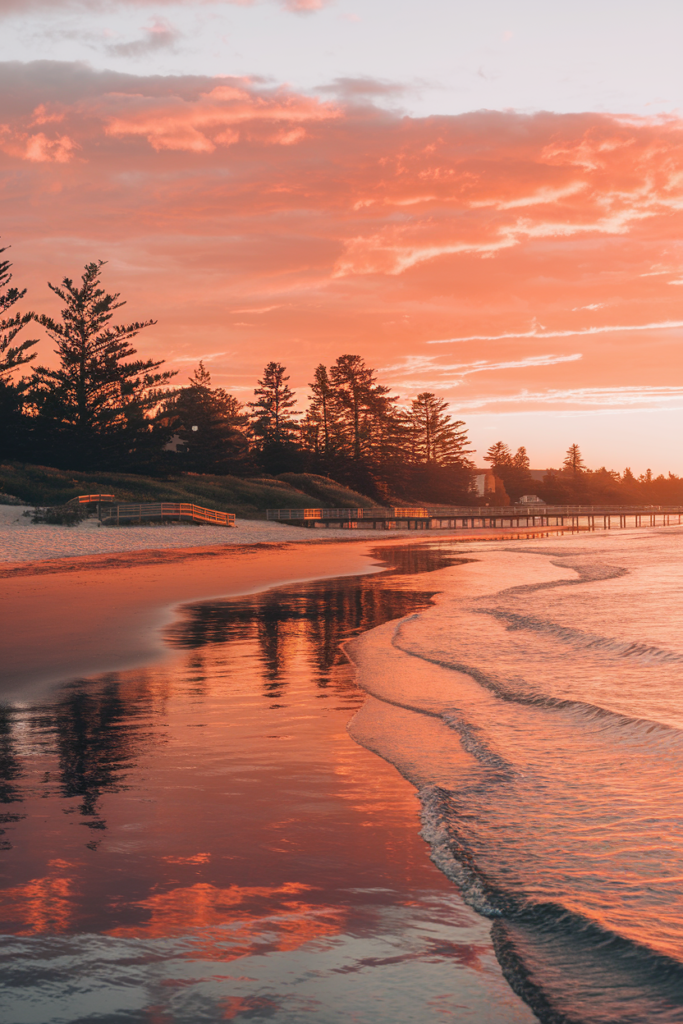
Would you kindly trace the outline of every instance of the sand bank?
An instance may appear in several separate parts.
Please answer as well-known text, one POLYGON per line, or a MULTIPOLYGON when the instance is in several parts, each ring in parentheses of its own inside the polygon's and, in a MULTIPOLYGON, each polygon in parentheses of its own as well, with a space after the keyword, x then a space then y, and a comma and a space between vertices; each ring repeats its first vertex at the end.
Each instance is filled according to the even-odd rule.
POLYGON ((237 519, 235 528, 224 528, 206 525, 160 523, 137 526, 113 527, 101 526, 97 519, 91 518, 73 527, 34 523, 24 513, 26 509, 19 506, 0 506, 0 562, 13 562, 139 550, 153 548, 159 550, 204 546, 230 546, 259 543, 280 543, 292 540, 306 543, 355 539, 354 531, 340 530, 306 530, 277 522, 237 519))

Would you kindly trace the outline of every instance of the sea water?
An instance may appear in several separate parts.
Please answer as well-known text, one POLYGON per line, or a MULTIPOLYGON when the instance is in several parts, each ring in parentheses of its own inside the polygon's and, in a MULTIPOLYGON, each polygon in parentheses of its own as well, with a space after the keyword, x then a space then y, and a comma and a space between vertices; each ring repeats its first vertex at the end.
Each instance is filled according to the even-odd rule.
POLYGON ((676 528, 605 533, 545 541, 466 545, 443 542, 382 551, 391 572, 283 588, 247 597, 186 607, 166 637, 178 657, 155 668, 69 682, 38 702, 4 706, 1 769, 5 815, 1 1016, 7 1024, 239 1021, 429 1024, 447 1020, 486 1024, 683 1022, 683 630, 681 620, 683 531, 676 528))
POLYGON ((351 724, 354 737, 395 764, 418 789, 423 807, 423 836, 431 847, 433 860, 481 914, 490 919, 498 958, 510 983, 543 1022, 683 1022, 683 530, 616 533, 480 552, 475 562, 433 573, 429 580, 440 591, 433 606, 377 628, 346 646, 371 697, 351 724))

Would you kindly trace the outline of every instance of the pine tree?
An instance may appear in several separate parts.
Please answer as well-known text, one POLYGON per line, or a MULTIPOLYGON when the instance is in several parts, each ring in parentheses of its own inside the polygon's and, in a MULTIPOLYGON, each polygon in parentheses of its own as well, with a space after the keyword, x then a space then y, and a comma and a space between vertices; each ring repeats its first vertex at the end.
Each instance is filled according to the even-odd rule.
POLYGON ((249 447, 246 431, 248 418, 238 400, 223 389, 212 387, 210 374, 201 360, 190 379, 189 387, 180 388, 166 408, 167 415, 175 420, 177 432, 182 439, 186 450, 182 455, 182 464, 185 468, 200 472, 238 473, 245 471, 249 465, 249 447))
POLYGON ((494 471, 501 467, 513 465, 513 458, 511 450, 508 445, 501 441, 492 444, 483 458, 491 463, 491 467, 494 471))
POLYGON ((300 414, 296 409, 296 396, 288 384, 289 378, 282 364, 272 361, 265 366, 263 377, 254 392, 256 401, 247 403, 250 409, 251 433, 255 439, 259 462, 265 471, 274 474, 302 471, 303 459, 298 441, 300 428, 296 419, 300 414))
POLYGON ((340 403, 326 367, 321 363, 315 369, 313 382, 309 384, 312 393, 309 397, 310 402, 302 428, 302 441, 305 447, 316 454, 328 458, 338 454, 343 446, 340 427, 341 409, 340 403))
MULTIPOLYGON (((13 278, 10 269, 12 265, 9 261, 0 259, 0 289, 7 288, 0 292, 0 380, 5 383, 14 369, 29 362, 35 358, 35 353, 29 354, 29 350, 37 343, 37 339, 24 340, 15 345, 13 343, 22 329, 35 317, 31 312, 5 317, 7 312, 26 295, 26 289, 20 290, 15 287, 7 287, 13 278)), ((8 247, 0 248, 0 256, 6 251, 8 247)))
POLYGON ((516 500, 524 494, 529 493, 533 486, 533 479, 529 471, 530 461, 525 447, 518 448, 514 455, 508 445, 500 440, 490 447, 484 458, 491 463, 491 469, 497 480, 502 482, 503 487, 506 498, 516 500))
POLYGON ((80 287, 69 278, 64 278, 61 287, 48 285, 64 304, 60 321, 43 314, 36 318, 56 345, 60 363, 59 369, 36 366, 31 382, 31 399, 37 411, 45 446, 52 444, 52 455, 57 462, 73 468, 102 468, 106 466, 131 466, 157 453, 171 432, 160 427, 159 418, 150 415, 168 395, 166 388, 175 371, 158 371, 164 360, 129 360, 136 352, 129 342, 143 329, 156 323, 151 321, 109 326, 115 311, 124 305, 117 294, 108 294, 99 286, 103 262, 86 264, 80 287))
POLYGON ((262 448, 271 445, 294 444, 299 426, 294 418, 300 414, 293 409, 296 405, 296 396, 287 383, 290 378, 285 372, 286 368, 279 363, 272 361, 265 366, 263 380, 258 380, 258 386, 255 390, 256 401, 247 403, 249 408, 254 411, 250 414, 252 430, 262 448))
POLYGON ((449 405, 445 400, 437 398, 433 393, 423 392, 412 401, 409 417, 411 432, 411 449, 413 462, 429 465, 463 465, 469 461, 465 457, 473 451, 465 447, 468 443, 467 432, 463 421, 453 421, 451 416, 445 413, 449 405))
MULTIPOLYGON (((18 335, 33 318, 33 314, 29 312, 5 316, 11 308, 25 296, 26 289, 20 290, 15 287, 9 287, 12 277, 10 270, 12 265, 9 261, 0 259, 0 458, 26 458, 31 421, 24 413, 27 385, 25 378, 17 382, 12 379, 14 370, 35 358, 35 354, 28 351, 37 343, 37 339, 24 340, 15 344, 18 335)), ((6 247, 0 250, 0 256, 6 251, 6 247)))
POLYGON ((563 464, 563 468, 571 473, 575 476, 585 471, 585 466, 578 444, 572 444, 568 449, 563 464))
POLYGON ((519 447, 512 460, 512 464, 516 469, 529 472, 530 466, 530 461, 525 446, 519 447))
POLYGON ((385 443, 378 447, 378 436, 385 431, 379 427, 379 421, 391 418, 396 399, 389 397, 389 388, 376 383, 375 371, 367 367, 362 357, 355 355, 341 355, 331 369, 330 376, 337 397, 345 412, 348 455, 357 462, 372 456, 382 458, 388 454, 385 443))

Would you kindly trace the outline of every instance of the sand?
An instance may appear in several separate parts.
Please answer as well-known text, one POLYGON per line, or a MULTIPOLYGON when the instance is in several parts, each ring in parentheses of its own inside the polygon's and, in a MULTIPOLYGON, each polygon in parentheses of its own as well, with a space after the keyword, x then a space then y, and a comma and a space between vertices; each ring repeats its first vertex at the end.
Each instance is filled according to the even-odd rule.
POLYGON ((98 519, 90 518, 73 527, 33 523, 24 513, 27 509, 20 506, 0 506, 0 562, 12 562, 149 549, 166 549, 222 545, 236 545, 293 541, 300 543, 333 542, 357 539, 356 531, 343 529, 310 529, 267 521, 236 519, 236 527, 228 528, 204 525, 159 523, 139 526, 109 527, 100 525, 98 519))
POLYGON ((105 527, 92 517, 73 527, 33 523, 21 506, 0 506, 0 563, 12 564, 50 559, 71 559, 75 557, 150 550, 156 551, 204 547, 219 548, 258 544, 318 544, 362 541, 368 539, 375 541, 405 542, 426 535, 458 537, 469 541, 475 539, 504 539, 562 533, 562 527, 538 528, 473 529, 453 531, 377 530, 359 525, 357 529, 319 527, 311 529, 276 522, 237 519, 235 527, 229 528, 188 524, 151 524, 140 526, 105 527))
POLYGON ((390 546, 441 540, 506 540, 562 531, 488 530, 376 530, 308 529, 263 521, 238 520, 235 528, 183 525, 102 527, 93 518, 73 527, 33 524, 19 506, 0 506, 0 620, 3 630, 0 679, 0 696, 17 698, 31 690, 82 677, 147 664, 167 655, 162 633, 183 604, 250 593, 293 582, 378 571, 378 549, 390 556, 390 546))

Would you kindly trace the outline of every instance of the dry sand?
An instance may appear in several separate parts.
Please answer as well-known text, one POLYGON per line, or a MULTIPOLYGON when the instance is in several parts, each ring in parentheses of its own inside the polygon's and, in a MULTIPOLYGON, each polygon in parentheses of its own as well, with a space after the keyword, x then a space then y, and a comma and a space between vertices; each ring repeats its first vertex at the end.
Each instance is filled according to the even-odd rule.
POLYGON ((139 550, 153 548, 157 550, 200 546, 233 545, 294 541, 300 543, 353 540, 357 539, 356 531, 336 529, 306 529, 276 522, 238 519, 234 528, 228 528, 204 525, 159 523, 139 526, 109 527, 102 526, 92 517, 73 527, 33 523, 24 513, 27 509, 20 506, 0 506, 0 562, 13 562, 139 550))
MULTIPOLYGON (((424 536, 421 531, 328 528, 309 529, 277 522, 237 519, 235 528, 227 528, 186 524, 152 524, 140 526, 102 527, 96 519, 88 519, 74 527, 32 523, 22 506, 0 506, 0 563, 18 563, 30 561, 148 550, 158 551, 189 548, 291 543, 306 544, 335 543, 370 539, 380 541, 404 542, 424 536)), ((562 528, 522 528, 509 529, 484 529, 429 532, 429 536, 454 536, 469 541, 475 539, 502 539, 562 532, 562 528)))

